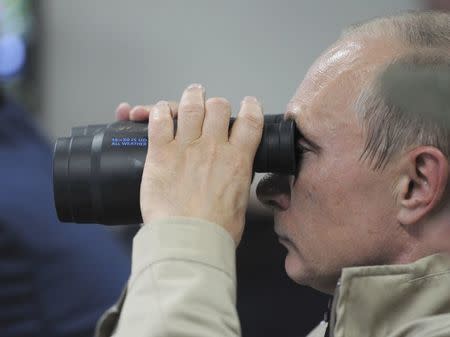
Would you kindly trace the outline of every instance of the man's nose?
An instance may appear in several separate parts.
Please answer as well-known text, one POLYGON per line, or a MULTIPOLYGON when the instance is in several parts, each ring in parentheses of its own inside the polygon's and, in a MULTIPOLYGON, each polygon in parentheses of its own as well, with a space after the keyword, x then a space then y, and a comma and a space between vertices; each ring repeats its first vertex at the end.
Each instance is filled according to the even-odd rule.
POLYGON ((290 202, 290 187, 289 180, 288 176, 284 175, 273 174, 269 174, 264 176, 258 184, 256 189, 256 193, 258 200, 266 206, 270 208, 274 208, 276 210, 285 210, 289 208, 290 202))

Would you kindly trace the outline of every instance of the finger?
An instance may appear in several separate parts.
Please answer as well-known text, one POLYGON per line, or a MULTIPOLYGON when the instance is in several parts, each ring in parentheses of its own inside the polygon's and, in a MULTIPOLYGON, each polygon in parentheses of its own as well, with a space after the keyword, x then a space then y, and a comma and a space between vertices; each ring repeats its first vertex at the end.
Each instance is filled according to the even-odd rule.
MULTIPOLYGON (((126 120, 126 118, 133 121, 147 121, 149 117, 150 112, 152 109, 154 105, 139 105, 132 108, 127 112, 123 112, 129 116, 121 120, 126 120)), ((168 103, 170 107, 172 119, 177 117, 178 109, 178 102, 173 101, 169 101, 168 103)))
POLYGON ((232 144, 246 151, 254 156, 261 140, 264 122, 264 118, 261 105, 255 97, 247 96, 242 102, 240 111, 233 125, 229 141, 232 144))
POLYGON ((153 108, 150 115, 148 126, 148 138, 150 146, 155 145, 166 144, 170 142, 174 139, 173 124, 173 120, 171 116, 169 103, 165 101, 159 101, 153 108))
POLYGON ((129 115, 131 108, 131 107, 128 103, 124 102, 123 102, 119 104, 115 111, 116 119, 119 120, 124 121, 129 120, 129 115))
MULTIPOLYGON (((174 101, 168 101, 172 118, 176 118, 178 114, 178 102, 174 101)), ((150 105, 146 106, 151 112, 153 105, 150 105)))
POLYGON ((186 144, 190 143, 197 139, 201 136, 203 121, 205 113, 204 104, 204 88, 198 84, 192 84, 184 91, 180 101, 178 111, 178 120, 176 136, 176 140, 186 144))
POLYGON ((231 114, 231 107, 229 102, 225 98, 215 97, 207 100, 205 104, 205 116, 203 124, 202 132, 202 136, 213 138, 219 142, 227 142, 229 133, 228 131, 231 114))
POLYGON ((134 107, 133 107, 130 112, 130 120, 135 121, 144 121, 148 120, 150 112, 152 108, 152 106, 145 106, 139 105, 134 107))

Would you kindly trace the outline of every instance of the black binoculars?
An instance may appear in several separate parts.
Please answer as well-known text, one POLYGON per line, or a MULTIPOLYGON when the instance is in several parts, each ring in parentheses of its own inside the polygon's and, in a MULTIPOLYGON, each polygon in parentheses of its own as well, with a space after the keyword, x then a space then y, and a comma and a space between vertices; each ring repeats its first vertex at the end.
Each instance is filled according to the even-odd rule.
MULTIPOLYGON (((57 138, 54 149, 53 166, 54 199, 58 217, 61 222, 95 223, 111 225, 122 224, 137 224, 142 222, 139 199, 141 181, 148 145, 148 124, 140 122, 121 121, 106 125, 92 125, 72 128, 71 137, 57 138)), ((296 145, 299 134, 293 120, 284 120, 283 115, 265 115, 262 139, 257 150, 253 165, 253 172, 268 172, 290 175, 296 174, 299 157, 296 145)), ((230 130, 235 119, 230 119, 230 130)), ((174 135, 176 132, 176 118, 174 126, 174 135)))

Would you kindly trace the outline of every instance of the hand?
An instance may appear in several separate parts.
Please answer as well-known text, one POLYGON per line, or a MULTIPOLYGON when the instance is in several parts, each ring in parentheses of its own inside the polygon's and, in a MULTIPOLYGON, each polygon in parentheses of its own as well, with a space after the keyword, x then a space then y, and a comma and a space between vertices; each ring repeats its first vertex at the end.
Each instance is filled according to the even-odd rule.
MULTIPOLYGON (((255 98, 251 97, 244 99, 240 111, 229 136, 228 131, 231 110, 229 102, 222 98, 210 98, 205 103, 204 88, 194 85, 184 91, 177 111, 178 123, 176 137, 173 136, 173 119, 176 110, 163 100, 151 108, 148 130, 149 145, 142 179, 140 196, 142 219, 147 224, 164 217, 177 216, 195 217, 219 224, 229 232, 238 245, 240 241, 245 223, 245 213, 248 203, 254 156, 261 139, 264 119, 261 106, 255 98)), ((130 107, 123 106, 118 112, 121 116, 132 115, 130 107)), ((134 120, 138 117, 144 117, 135 111, 134 120)), ((149 108, 143 108, 148 114, 149 108)))
MULTIPOLYGON (((120 103, 116 109, 116 119, 122 121, 128 121, 126 120, 135 121, 148 121, 149 114, 154 105, 139 105, 131 107, 128 103, 124 102, 120 103)), ((172 117, 175 118, 178 112, 178 102, 169 101, 168 103, 170 107, 172 117)))

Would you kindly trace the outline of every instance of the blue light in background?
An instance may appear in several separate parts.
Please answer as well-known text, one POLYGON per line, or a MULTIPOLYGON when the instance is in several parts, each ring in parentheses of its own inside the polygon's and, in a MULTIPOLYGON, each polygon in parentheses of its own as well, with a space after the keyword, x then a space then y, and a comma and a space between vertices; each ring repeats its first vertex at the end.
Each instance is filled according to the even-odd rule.
POLYGON ((20 71, 25 64, 26 56, 26 50, 25 43, 21 37, 17 35, 13 34, 6 34, 0 36, 0 77, 9 77, 14 75, 20 71))

